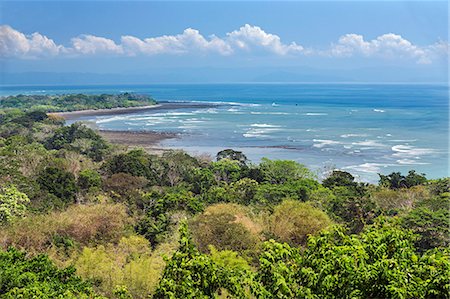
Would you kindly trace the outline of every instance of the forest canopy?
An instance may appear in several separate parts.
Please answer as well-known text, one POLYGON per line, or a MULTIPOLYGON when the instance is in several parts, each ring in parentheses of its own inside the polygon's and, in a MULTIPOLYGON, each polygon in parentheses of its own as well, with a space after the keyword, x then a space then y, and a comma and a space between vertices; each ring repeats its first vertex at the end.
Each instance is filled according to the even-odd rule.
POLYGON ((0 109, 9 109, 14 108, 22 110, 38 110, 48 112, 60 112, 81 110, 94 109, 101 109, 122 108, 144 106, 157 104, 155 100, 148 96, 131 93, 123 93, 118 95, 104 94, 99 95, 77 94, 49 95, 18 95, 2 97, 0 99, 0 109))
MULTIPOLYGON (((252 164, 242 152, 226 149, 218 153, 215 159, 192 156, 182 151, 168 150, 155 155, 142 149, 129 149, 110 144, 94 130, 80 123, 66 125, 63 120, 43 112, 40 100, 20 96, 16 109, 1 109, 0 127, 0 298, 450 298, 450 232, 449 228, 450 180, 445 178, 431 180, 412 170, 405 174, 396 172, 380 176, 379 184, 361 183, 350 172, 334 169, 321 182, 306 166, 294 161, 263 159, 260 164, 252 164)), ((56 100, 49 100, 55 112, 73 108, 65 108, 56 100)), ((65 99, 83 98, 76 94, 65 99)), ((85 96, 93 101, 96 96, 85 96)))

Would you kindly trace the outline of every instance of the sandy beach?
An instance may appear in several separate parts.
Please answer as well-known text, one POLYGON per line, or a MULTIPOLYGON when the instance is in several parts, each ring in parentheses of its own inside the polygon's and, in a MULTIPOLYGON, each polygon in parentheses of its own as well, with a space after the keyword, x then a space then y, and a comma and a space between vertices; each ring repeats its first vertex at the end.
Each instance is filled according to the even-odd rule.
POLYGON ((67 120, 74 120, 85 117, 90 116, 118 115, 129 114, 146 111, 153 110, 169 110, 187 108, 205 108, 217 106, 216 104, 205 103, 179 102, 163 102, 154 105, 146 106, 133 107, 121 108, 101 109, 93 110, 95 109, 84 110, 65 112, 56 112, 48 113, 48 115, 55 115, 60 116, 67 120))
MULTIPOLYGON (((166 150, 158 144, 165 139, 176 138, 180 135, 169 132, 143 131, 130 131, 108 130, 98 130, 99 134, 111 143, 128 148, 143 148, 147 151, 156 154, 161 153, 166 150)), ((49 115, 57 115, 62 117, 66 120, 76 121, 77 120, 83 121, 83 117, 112 115, 110 116, 129 114, 147 111, 168 110, 187 108, 208 108, 216 106, 218 104, 204 103, 180 102, 164 102, 154 105, 137 107, 90 110, 85 110, 66 112, 59 112, 49 113, 49 115)))
POLYGON ((104 138, 113 144, 114 144, 128 148, 142 148, 149 152, 154 154, 158 154, 163 152, 168 149, 159 146, 159 143, 164 140, 172 138, 176 138, 179 136, 174 133, 163 132, 147 131, 125 131, 103 130, 99 130, 98 133, 104 138))

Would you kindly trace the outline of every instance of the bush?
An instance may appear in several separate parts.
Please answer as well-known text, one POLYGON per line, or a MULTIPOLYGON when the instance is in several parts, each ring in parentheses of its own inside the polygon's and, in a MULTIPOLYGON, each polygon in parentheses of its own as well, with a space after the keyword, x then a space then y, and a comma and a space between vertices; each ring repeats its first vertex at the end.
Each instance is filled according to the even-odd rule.
POLYGON ((13 186, 7 187, 0 188, 0 224, 4 224, 9 222, 15 218, 15 217, 19 217, 24 215, 26 208, 25 204, 29 202, 27 195, 19 191, 13 186))
POLYGON ((450 245, 450 213, 447 206, 446 208, 434 211, 424 207, 415 209, 403 217, 402 224, 405 229, 410 229, 415 233, 419 235, 419 239, 415 242, 416 248, 422 251, 439 247, 446 248, 450 245))
POLYGON ((314 179, 316 176, 307 168, 303 165, 291 160, 272 160, 265 158, 263 158, 259 166, 262 176, 264 181, 273 184, 282 184, 289 181, 293 180, 306 179, 314 179))
POLYGON ((95 161, 102 161, 109 152, 109 144, 99 135, 91 129, 80 123, 76 123, 69 126, 62 127, 56 130, 53 136, 52 136, 46 140, 46 145, 47 149, 54 149, 58 150, 64 148, 86 155, 95 161))
POLYGON ((254 249, 259 241, 259 234, 261 230, 260 226, 249 217, 247 211, 244 207, 234 204, 217 204, 208 207, 203 214, 199 215, 192 220, 190 224, 194 241, 198 248, 202 252, 208 252, 208 246, 212 245, 219 250, 245 251, 254 249))
POLYGON ((163 259, 160 255, 151 252, 151 248, 149 243, 145 238, 137 236, 132 236, 128 237, 122 237, 117 245, 111 244, 92 247, 85 247, 78 256, 74 257, 74 265, 77 270, 77 274, 84 278, 97 282, 97 288, 101 293, 110 297, 113 295, 113 290, 120 286, 124 286, 131 298, 147 298, 155 290, 164 267, 164 263, 163 259))
POLYGON ((78 178, 78 185, 81 190, 87 191, 92 190, 96 190, 101 187, 102 181, 100 174, 96 171, 91 169, 87 169, 80 172, 78 178))
POLYGON ((42 189, 56 196, 61 199, 66 203, 70 203, 74 201, 76 194, 78 191, 78 187, 76 183, 75 176, 71 173, 56 167, 46 167, 40 174, 37 180, 42 189))
POLYGON ((39 255, 32 258, 27 258, 25 252, 21 252, 11 248, 6 251, 0 251, 0 298, 40 298, 44 299, 59 298, 99 298, 94 293, 91 285, 75 275, 75 269, 71 267, 59 270, 54 264, 46 255, 39 255))
POLYGON ((268 230, 271 236, 280 242, 285 242, 293 246, 305 245, 309 235, 315 235, 332 224, 332 222, 324 212, 314 207, 308 203, 304 203, 292 200, 285 200, 280 205, 276 206, 273 213, 269 218, 268 230))
POLYGON ((72 240, 78 244, 87 245, 91 243, 105 243, 118 241, 126 231, 129 220, 124 206, 119 204, 99 204, 95 205, 74 205, 62 212, 53 212, 47 215, 31 215, 13 223, 7 227, 0 231, 0 238, 2 247, 14 246, 32 252, 43 252, 52 247, 61 240, 72 240))

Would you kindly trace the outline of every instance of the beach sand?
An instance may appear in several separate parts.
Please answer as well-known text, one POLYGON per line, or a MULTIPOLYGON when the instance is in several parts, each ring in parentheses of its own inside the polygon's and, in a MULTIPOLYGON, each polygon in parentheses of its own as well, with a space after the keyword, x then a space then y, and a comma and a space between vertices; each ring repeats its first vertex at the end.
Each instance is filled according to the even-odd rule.
MULTIPOLYGON (((100 135, 113 144, 127 148, 142 148, 151 153, 156 154, 160 154, 168 149, 159 146, 161 141, 172 138, 178 138, 179 134, 168 132, 142 131, 128 131, 106 130, 100 130, 92 123, 87 123, 88 126, 98 131, 100 135)), ((119 115, 148 111, 165 110, 172 110, 186 108, 208 108, 217 106, 217 104, 206 103, 178 102, 165 102, 150 106, 104 109, 92 110, 84 110, 68 112, 60 112, 48 113, 48 115, 56 115, 62 117, 66 120, 76 121, 77 120, 83 121, 83 118, 92 116, 119 115)))
POLYGON ((62 117, 67 120, 75 120, 79 118, 91 116, 117 115, 130 114, 134 113, 147 111, 166 110, 170 110, 188 108, 207 108, 217 106, 216 104, 207 103, 177 102, 163 102, 155 105, 147 106, 134 107, 122 108, 100 109, 94 110, 95 109, 64 112, 56 112, 48 113, 48 115, 56 115, 62 117))
POLYGON ((104 138, 113 144, 119 145, 129 149, 134 148, 143 148, 148 152, 154 154, 159 154, 167 150, 167 149, 159 146, 159 143, 164 140, 172 138, 176 138, 179 136, 174 133, 163 132, 145 131, 123 131, 103 130, 99 130, 98 133, 104 138))

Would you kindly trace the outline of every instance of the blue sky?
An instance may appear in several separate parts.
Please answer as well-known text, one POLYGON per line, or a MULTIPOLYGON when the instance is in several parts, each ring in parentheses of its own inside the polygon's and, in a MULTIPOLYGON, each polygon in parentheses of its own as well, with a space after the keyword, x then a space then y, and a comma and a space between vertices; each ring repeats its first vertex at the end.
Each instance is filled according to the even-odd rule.
POLYGON ((1 1, 0 60, 5 74, 21 72, 57 72, 126 73, 135 74, 209 67, 233 69, 254 68, 256 76, 262 68, 267 72, 285 71, 298 73, 307 70, 327 70, 336 74, 341 70, 354 70, 353 78, 361 68, 385 68, 398 73, 398 81, 407 81, 413 77, 422 78, 426 81, 446 81, 448 54, 448 5, 446 1, 417 1, 411 2, 371 1, 319 1, 309 2, 301 1, 279 2, 260 1, 156 2, 152 1, 130 2, 108 1, 53 1, 45 2, 1 1))

